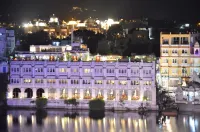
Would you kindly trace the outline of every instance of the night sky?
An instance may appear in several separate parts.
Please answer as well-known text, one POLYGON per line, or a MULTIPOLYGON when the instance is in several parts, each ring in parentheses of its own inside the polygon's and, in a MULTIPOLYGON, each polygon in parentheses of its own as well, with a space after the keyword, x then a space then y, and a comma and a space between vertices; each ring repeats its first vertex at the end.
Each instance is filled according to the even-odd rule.
POLYGON ((141 16, 159 19, 181 19, 200 20, 200 10, 198 0, 1 0, 0 5, 0 14, 4 14, 8 13, 12 15, 15 19, 20 20, 27 20, 37 16, 38 14, 41 16, 48 16, 54 13, 55 14, 62 19, 68 19, 73 17, 69 11, 73 6, 78 6, 92 10, 94 9, 98 11, 94 12, 87 12, 88 16, 91 15, 95 16, 99 18, 106 18, 110 17, 118 19, 121 18, 130 18, 143 17, 141 16))

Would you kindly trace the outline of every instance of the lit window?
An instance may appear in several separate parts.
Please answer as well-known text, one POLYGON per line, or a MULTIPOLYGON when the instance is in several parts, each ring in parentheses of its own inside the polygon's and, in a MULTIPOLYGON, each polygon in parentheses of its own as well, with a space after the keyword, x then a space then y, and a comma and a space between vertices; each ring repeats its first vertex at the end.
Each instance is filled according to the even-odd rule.
POLYGON ((89 69, 84 69, 84 73, 90 73, 91 70, 89 69))
POLYGON ((108 84, 114 85, 115 81, 114 83, 114 80, 108 80, 107 83, 108 84))
POLYGON ((59 71, 63 73, 64 71, 65 73, 65 68, 60 68, 59 71))
POLYGON ((127 81, 119 81, 119 84, 122 85, 126 85, 127 83, 127 81))
POLYGON ((74 68, 73 70, 72 68, 72 72, 76 73, 77 71, 78 73, 78 70, 74 68))
POLYGON ((31 79, 24 79, 24 83, 31 83, 31 79))
POLYGON ((103 81, 101 80, 97 80, 96 79, 95 84, 103 84, 103 81))

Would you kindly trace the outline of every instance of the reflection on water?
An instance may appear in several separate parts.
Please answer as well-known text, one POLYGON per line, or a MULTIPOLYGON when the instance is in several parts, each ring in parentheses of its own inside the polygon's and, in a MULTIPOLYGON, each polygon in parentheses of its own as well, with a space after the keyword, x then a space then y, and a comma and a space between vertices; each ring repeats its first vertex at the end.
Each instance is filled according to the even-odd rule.
MULTIPOLYGON (((81 111, 77 112, 71 111, 55 111, 57 110, 39 111, 16 110, 14 111, 7 111, 8 114, 1 114, 1 119, 5 115, 5 131, 13 132, 22 132, 20 131, 27 132, 163 132, 196 132, 200 131, 199 123, 200 115, 196 114, 196 115, 189 113, 185 113, 181 114, 177 117, 167 117, 164 125, 160 125, 156 124, 156 119, 157 113, 149 113, 148 116, 141 116, 136 113, 130 112, 123 113, 121 112, 116 113, 108 112, 95 112, 81 111)), ((3 124, 2 119, 0 124, 3 124)))

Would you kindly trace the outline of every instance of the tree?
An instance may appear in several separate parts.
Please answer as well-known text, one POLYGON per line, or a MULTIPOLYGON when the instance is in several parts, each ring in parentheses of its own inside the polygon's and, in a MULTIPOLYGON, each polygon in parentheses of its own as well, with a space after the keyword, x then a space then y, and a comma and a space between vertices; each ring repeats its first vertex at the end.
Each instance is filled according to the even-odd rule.
POLYGON ((31 34, 21 36, 21 38, 19 39, 23 40, 21 42, 21 46, 20 44, 19 50, 25 51, 29 51, 30 44, 31 45, 49 45, 50 43, 50 39, 48 33, 43 31, 38 31, 40 32, 36 32, 31 34))
POLYGON ((45 98, 37 98, 36 101, 36 106, 38 109, 42 109, 46 107, 47 105, 47 99, 45 98))
POLYGON ((8 78, 8 74, 4 73, 2 74, 1 72, 0 77, 0 81, 1 79, 0 84, 1 88, 0 89, 0 107, 2 105, 6 105, 6 96, 7 90, 8 78))
POLYGON ((118 39, 123 37, 123 28, 121 24, 116 24, 118 25, 113 25, 108 29, 107 34, 107 40, 114 41, 118 39))
POLYGON ((102 110, 100 111, 105 110, 105 104, 104 100, 98 99, 93 99, 95 100, 90 100, 89 105, 89 109, 92 110, 102 110))
POLYGON ((74 32, 74 36, 77 37, 81 37, 83 39, 83 43, 87 45, 90 50, 91 53, 94 54, 97 52, 98 42, 104 38, 106 37, 104 35, 99 33, 95 34, 95 32, 88 30, 77 30, 75 31, 74 32))
POLYGON ((106 55, 110 53, 111 53, 110 47, 111 45, 111 41, 106 40, 102 40, 98 42, 97 54, 98 53, 102 55, 106 55))
POLYGON ((64 100, 64 103, 68 105, 71 105, 77 107, 79 103, 78 101, 77 103, 77 100, 73 98, 72 99, 64 100))

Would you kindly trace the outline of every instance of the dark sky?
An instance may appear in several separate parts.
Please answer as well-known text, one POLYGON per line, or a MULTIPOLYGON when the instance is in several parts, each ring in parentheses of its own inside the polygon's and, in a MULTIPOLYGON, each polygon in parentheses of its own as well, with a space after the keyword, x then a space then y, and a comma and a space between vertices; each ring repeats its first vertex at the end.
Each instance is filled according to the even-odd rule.
POLYGON ((193 20, 200 19, 200 4, 197 2, 200 0, 0 0, 0 14, 9 13, 13 16, 18 20, 26 20, 35 17, 39 14, 42 16, 46 16, 50 15, 54 13, 55 14, 62 19, 66 19, 72 16, 69 11, 72 6, 80 6, 86 8, 93 9, 98 10, 94 13, 89 12, 88 14, 95 15, 100 18, 106 18, 110 17, 117 18, 130 18, 141 17, 141 16, 154 18, 161 19, 188 19, 193 20))

